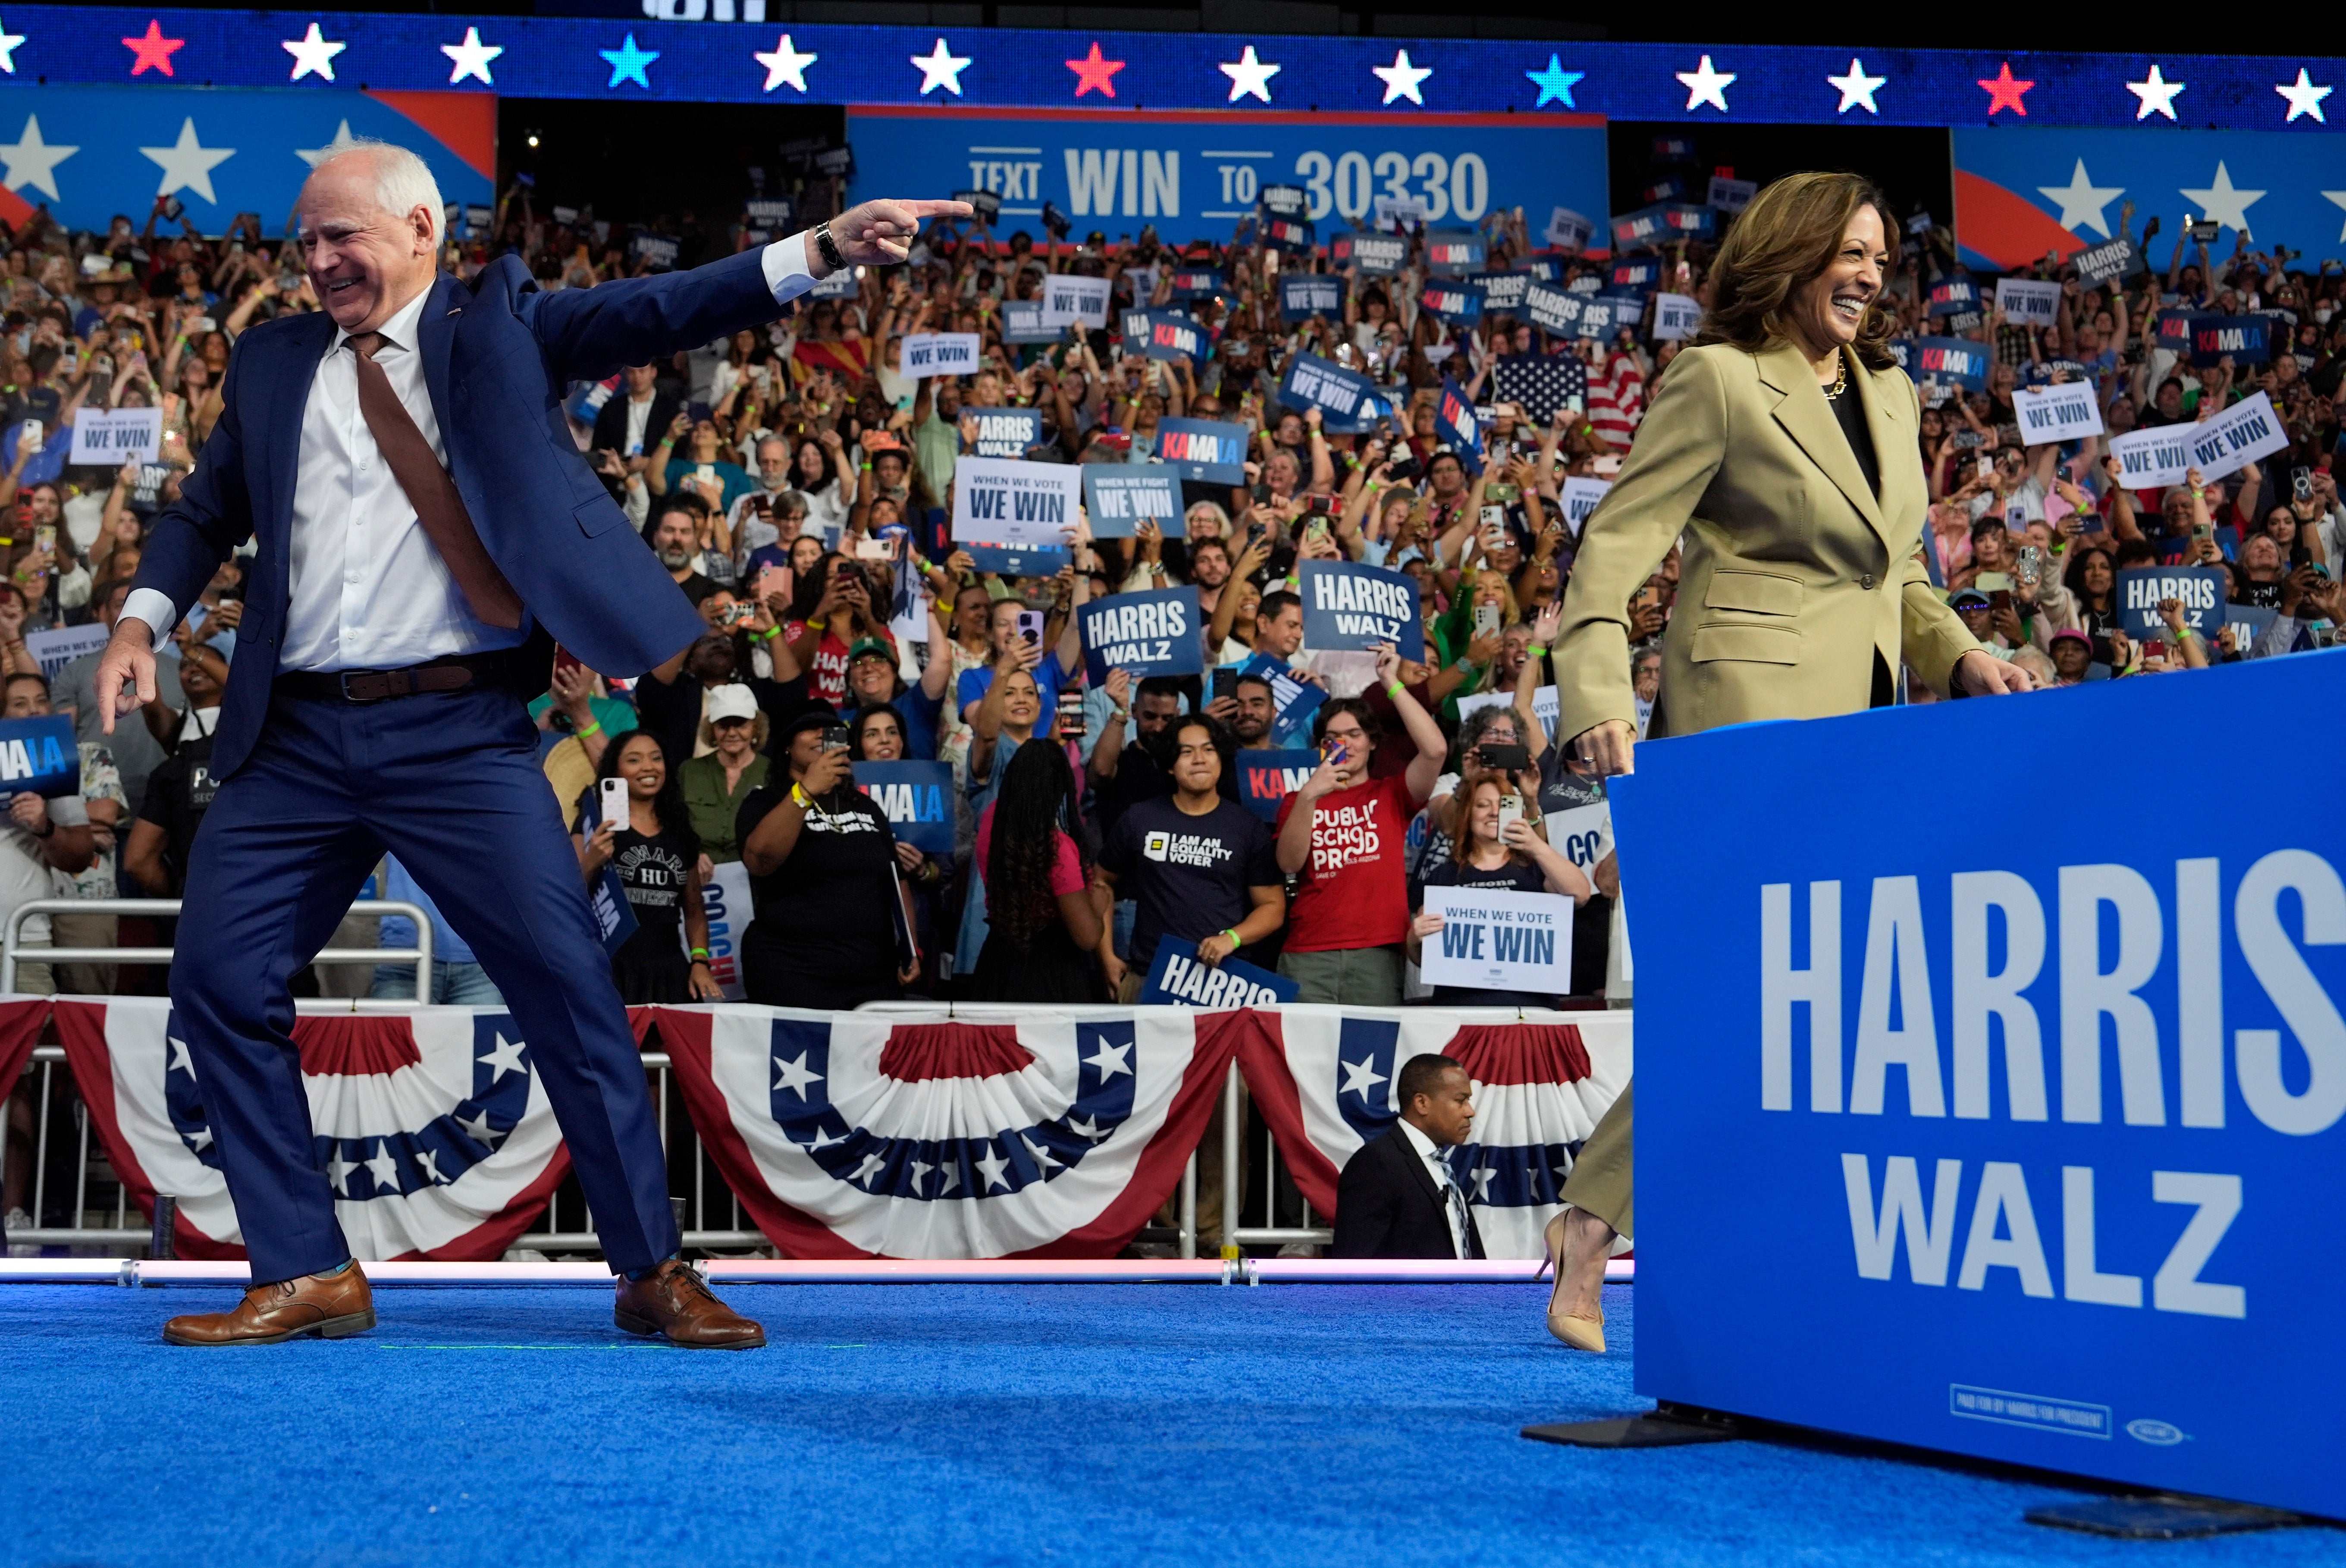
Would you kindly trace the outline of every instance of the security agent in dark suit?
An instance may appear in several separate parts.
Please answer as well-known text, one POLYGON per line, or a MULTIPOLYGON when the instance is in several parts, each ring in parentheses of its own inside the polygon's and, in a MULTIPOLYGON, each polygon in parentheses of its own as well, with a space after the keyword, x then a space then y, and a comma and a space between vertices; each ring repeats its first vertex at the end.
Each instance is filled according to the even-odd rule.
POLYGON ((1402 1066, 1396 1087, 1402 1108, 1399 1122, 1381 1137, 1365 1145, 1348 1160, 1340 1178, 1332 1256, 1341 1257, 1425 1258, 1481 1258, 1485 1256, 1473 1213, 1454 1176, 1439 1157, 1441 1148, 1464 1144, 1471 1134, 1474 1114, 1471 1080, 1460 1063, 1445 1055, 1422 1053, 1402 1066))

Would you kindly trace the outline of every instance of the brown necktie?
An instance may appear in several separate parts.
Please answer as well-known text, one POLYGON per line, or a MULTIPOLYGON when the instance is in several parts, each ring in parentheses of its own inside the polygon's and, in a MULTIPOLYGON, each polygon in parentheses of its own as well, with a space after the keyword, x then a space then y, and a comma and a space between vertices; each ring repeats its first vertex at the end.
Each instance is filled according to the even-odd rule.
POLYGON ((382 455, 415 512, 419 523, 448 567, 474 617, 490 626, 516 629, 522 623, 522 606, 517 595, 487 552, 452 480, 373 357, 385 341, 379 332, 352 333, 347 341, 355 352, 360 410, 382 455))

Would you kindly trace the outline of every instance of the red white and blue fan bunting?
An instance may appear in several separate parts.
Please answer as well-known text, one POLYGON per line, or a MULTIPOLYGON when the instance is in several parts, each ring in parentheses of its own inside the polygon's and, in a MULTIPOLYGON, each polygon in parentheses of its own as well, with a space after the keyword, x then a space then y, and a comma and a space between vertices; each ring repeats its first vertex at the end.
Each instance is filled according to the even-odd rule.
MULTIPOLYGON (((505 1012, 432 1007, 391 1013, 301 1016, 294 1023, 319 1164, 335 1189, 337 1217, 359 1259, 495 1259, 525 1231, 568 1171, 568 1157, 524 1042, 505 1012)), ((109 1003, 57 1002, 58 1035, 115 1170, 148 1213, 158 1190, 178 1198, 178 1249, 185 1257, 241 1257, 241 1238, 191 1057, 166 1000, 125 999, 109 1003)))
POLYGON ((1083 1018, 1010 1008, 882 1013, 834 1013, 729 1006, 659 1009, 658 1024, 693 1122, 734 1193, 786 1257, 946 1258, 1114 1257, 1173 1192, 1206 1124, 1234 1050, 1233 1033, 1183 1009, 1083 1018))
POLYGON ((1544 1255, 1543 1228, 1559 1207, 1557 1194, 1584 1142, 1632 1075, 1631 1023, 1627 1012, 1547 1015, 1555 1021, 1486 1023, 1435 1009, 1367 1011, 1294 1005, 1237 1015, 1251 1022, 1237 1045, 1242 1073, 1299 1188, 1319 1216, 1334 1215, 1338 1174, 1356 1150, 1391 1127, 1399 1115, 1394 1092, 1401 1064, 1421 1053, 1443 1053, 1460 1061, 1474 1082, 1474 1142, 1451 1151, 1449 1164, 1473 1206, 1489 1257, 1538 1258, 1544 1255))

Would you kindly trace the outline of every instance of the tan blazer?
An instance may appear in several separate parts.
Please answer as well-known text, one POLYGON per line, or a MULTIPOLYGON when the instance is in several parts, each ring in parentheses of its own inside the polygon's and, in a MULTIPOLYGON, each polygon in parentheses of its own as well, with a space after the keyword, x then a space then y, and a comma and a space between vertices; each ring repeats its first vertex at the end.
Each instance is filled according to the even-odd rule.
POLYGON ((1635 721, 1627 636, 1627 603, 1681 535, 1685 543, 1678 599, 1666 634, 1660 699, 1648 733, 1672 736, 1743 721, 1836 715, 1869 707, 1876 653, 1894 677, 1902 658, 1943 695, 1958 658, 1980 645, 1932 589, 1918 553, 1929 503, 1919 451, 1917 395, 1902 371, 1853 372, 1847 395, 1861 399, 1882 475, 1882 496, 1873 495, 1807 360, 1787 342, 1756 355, 1725 343, 1686 349, 1664 373, 1616 484, 1586 521, 1566 592, 1556 652, 1562 735, 1574 737, 1606 720, 1635 721))

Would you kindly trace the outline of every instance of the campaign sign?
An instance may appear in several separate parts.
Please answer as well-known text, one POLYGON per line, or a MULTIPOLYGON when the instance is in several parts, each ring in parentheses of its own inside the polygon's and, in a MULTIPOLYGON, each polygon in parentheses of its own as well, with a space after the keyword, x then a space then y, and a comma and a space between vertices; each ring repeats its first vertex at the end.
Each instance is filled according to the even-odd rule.
POLYGON ((1002 341, 1008 345, 1046 344, 1062 341, 1066 335, 1064 324, 1056 326, 1046 321, 1042 303, 1037 300, 1005 300, 1000 308, 1002 341))
POLYGON ((1436 434, 1456 453, 1470 472, 1479 473, 1483 468, 1484 450, 1480 412, 1454 380, 1444 377, 1435 406, 1436 434))
POLYGON ((1076 523, 1081 480, 1076 465, 963 456, 954 465, 953 539, 1004 545, 1027 545, 1056 551, 1065 548, 1064 528, 1076 523))
POLYGON ((1162 463, 1088 463, 1077 465, 1082 474, 1085 509, 1095 539, 1133 536, 1140 521, 1152 521, 1166 537, 1186 536, 1186 521, 1182 502, 1180 475, 1172 465, 1162 463))
POLYGON ((1425 911, 1443 917, 1441 931, 1423 940, 1420 972, 1427 984, 1515 991, 1560 996, 1571 991, 1573 900, 1558 895, 1429 886, 1423 889, 1425 911))
POLYGON ((1577 334, 1586 301, 1582 295, 1536 280, 1525 289, 1523 310, 1535 326, 1546 331, 1569 334, 1577 334))
POLYGON ((2101 433, 2105 428, 2092 382, 2067 382, 2035 390, 2014 390, 2012 400, 2024 443, 2031 446, 2077 440, 2101 433))
POLYGON ((1905 368, 1916 381, 1937 381, 1972 391, 1984 391, 1990 354, 1985 345, 1966 339, 1927 337, 1912 341, 1905 368))
POLYGON ((2168 629, 2157 608, 2160 601, 2171 598, 2179 601, 2188 626, 2211 643, 2225 622, 2226 573, 2218 567, 2157 567, 2129 568, 2116 574, 2116 605, 2123 632, 2136 640, 2166 636, 2168 629))
POLYGON ((975 225, 991 229, 998 222, 1002 204, 1000 193, 986 188, 966 188, 954 191, 953 199, 972 205, 975 225))
POLYGON ((1740 213, 1758 193, 1758 183, 1715 175, 1708 182, 1708 205, 1719 211, 1731 214, 1740 213))
POLYGON ((2226 476, 2253 461, 2289 445, 2288 434, 2265 392, 2260 391, 2204 422, 2189 426, 2193 464, 2199 469, 2203 481, 2226 476))
POLYGON ((1071 563, 1071 555, 1066 549, 1024 545, 1007 545, 957 540, 955 547, 970 555, 975 572, 994 574, 1005 577, 1051 577, 1071 563))
POLYGON ((1352 236, 1350 260, 1363 275, 1385 276, 1397 273, 1407 264, 1409 243, 1403 237, 1372 233, 1361 233, 1352 236))
POLYGON ((1356 564, 1311 560, 1300 563, 1300 581, 1305 620, 1304 643, 1314 651, 1368 649, 1383 643, 1394 644, 1402 659, 1418 662, 1424 655, 1417 583, 1405 574, 1356 564))
POLYGON ((853 763, 853 782, 887 817, 895 839, 933 855, 950 857, 955 850, 955 820, 952 767, 949 763, 929 761, 858 762, 853 763))
POLYGON ((2195 427, 2188 424, 2174 424, 2146 430, 2137 430, 2113 437, 2108 443, 2109 453, 2120 464, 2121 482, 2127 489, 2148 489, 2183 483, 2191 465, 2190 438, 2195 427))
POLYGON ((2177 310, 2161 310, 2153 317, 2152 336, 2157 347, 2180 355, 2190 351, 2193 316, 2191 312, 2177 310))
POLYGON ((1443 276, 1460 276, 1484 268, 1486 252, 1482 237, 1472 232, 1453 230, 1429 230, 1425 239, 1426 266, 1430 273, 1443 276))
POLYGON ((1041 443, 1042 416, 1039 410, 1021 408, 982 408, 964 410, 963 420, 975 420, 977 427, 974 455, 987 458, 1022 458, 1027 451, 1041 443))
POLYGON ((1653 337, 1657 341, 1684 340, 1693 337, 1699 328, 1702 308, 1698 300, 1688 296, 1665 292, 1656 296, 1653 337))
POLYGON ((1307 254, 1314 249, 1316 226, 1309 221, 1295 218, 1271 217, 1265 221, 1262 231, 1265 243, 1272 249, 1290 254, 1307 254))
POLYGON ((1687 194, 1687 185, 1684 178, 1673 176, 1663 179, 1647 187, 1640 193, 1641 200, 1648 204, 1681 201, 1687 194))
MULTIPOLYGON (((740 939, 755 917, 747 863, 737 860, 715 863, 700 891, 707 925, 707 962, 725 1001, 741 1001, 746 993, 739 951, 740 939)), ((679 944, 688 941, 681 923, 678 922, 679 944)))
POLYGON ((1300 745, 1300 738, 1308 734, 1315 712, 1327 699, 1327 690, 1316 684, 1298 679, 1282 661, 1258 652, 1239 667, 1241 676, 1258 677, 1270 683, 1273 699, 1273 722, 1269 735, 1276 746, 1300 745))
POLYGON ((26 792, 45 797, 76 796, 81 789, 80 764, 73 718, 61 715, 0 721, 0 799, 26 792))
POLYGON ((1250 439, 1246 424, 1165 417, 1158 422, 1156 456, 1185 480, 1237 486, 1245 483, 1244 468, 1250 439))
POLYGON ((84 408, 76 414, 71 448, 71 463, 118 467, 128 460, 151 464, 158 461, 162 412, 159 408, 125 408, 107 411, 84 408))
POLYGON ((1185 314, 1165 310, 1127 311, 1122 317, 1122 336, 1127 351, 1136 351, 1148 359, 1169 361, 1187 358, 1194 361, 1204 357, 1204 333, 1198 324, 1185 314))
POLYGON ((1241 804, 1265 822, 1275 822, 1284 799, 1297 791, 1320 764, 1319 753, 1307 748, 1242 749, 1236 753, 1235 766, 1241 804))
POLYGON ((1161 938, 1138 999, 1141 1005, 1175 1005, 1216 1010, 1260 1007, 1295 1001, 1300 993, 1300 983, 1238 959, 1227 958, 1219 965, 1208 966, 1198 960, 1196 944, 1168 936, 1161 938))
POLYGON ((2051 325, 2055 321, 2062 296, 2060 283, 2009 278, 2003 278, 1996 281, 1995 304, 2013 323, 2020 325, 2051 325))
POLYGON ((1595 231, 1595 224, 1590 219, 1567 208, 1559 206, 1553 209, 1541 236, 1550 248, 1567 252, 1577 252, 1585 249, 1595 231))
POLYGON ((1303 321, 1318 314, 1341 320, 1344 304, 1344 281, 1341 277, 1330 274, 1286 274, 1279 279, 1280 301, 1282 319, 1290 322, 1303 321))
POLYGON ((1957 274, 1943 279, 1931 286, 1928 295, 1928 316, 1934 318, 1975 311, 1980 308, 1980 294, 1976 284, 1967 275, 1957 274))
POLYGON ((2299 776, 2331 779, 2346 769, 2346 729, 2304 718, 2334 708, 2346 652, 2317 652, 2021 699, 1962 702, 1714 730, 1658 744, 1609 786, 1623 865, 1632 868, 1639 1039, 1637 1101, 1637 1394, 1774 1421, 2332 1517, 2346 1515, 2346 1473, 2335 1451, 2336 1347, 2346 1338, 2346 1254, 2312 1242, 2346 1229, 2346 832, 2335 815, 2269 809, 2168 812, 2154 833, 2132 812, 2074 815, 2057 833, 1982 839, 1908 830, 1921 781, 1963 776, 1982 756, 2025 756, 2044 778, 2094 779, 2150 738, 2289 733, 2299 776), (1800 1331, 1754 1344, 1749 1287, 1789 1255, 1801 1257, 1800 1331), (1836 788, 1790 806, 1774 791, 1723 799, 1721 780, 1829 777, 1836 788), (1767 1172, 1770 1225, 1750 1225, 1751 1172, 1767 1172))
POLYGON ((1580 337, 1601 340, 1624 324, 1633 325, 1642 309, 1641 305, 1631 304, 1625 317, 1622 301, 1597 297, 1583 299, 1577 331, 1580 337))
POLYGON ((1479 321, 1484 313, 1484 297, 1481 289, 1465 280, 1437 278, 1429 280, 1422 289, 1418 299, 1421 308, 1433 312, 1446 321, 1464 324, 1479 321))
POLYGON ((1107 325, 1112 280, 1056 273, 1045 277, 1041 316, 1045 324, 1062 331, 1077 321, 1089 328, 1104 329, 1107 325))
POLYGON ((905 335, 901 343, 900 373, 908 379, 923 379, 939 376, 954 377, 974 374, 978 367, 981 346, 980 335, 973 333, 923 333, 905 335))
POLYGON ((1198 591, 1192 585, 1117 595, 1086 602, 1078 611, 1082 642, 1091 685, 1104 684, 1110 668, 1129 670, 1136 680, 1154 676, 1195 675, 1203 672, 1198 591))
POLYGON ((2146 270, 2139 250, 2131 239, 2122 237, 2089 247, 2074 254, 2069 260, 2080 280, 2089 288, 2125 279, 2146 270))
POLYGON ((1580 476, 1569 476, 1565 481, 1559 495, 1566 523, 1575 538, 1578 537, 1587 518, 1612 486, 1609 481, 1580 476))
POLYGON ((1528 272, 1515 271, 1496 272, 1484 271, 1473 274, 1466 282, 1482 291, 1484 311, 1488 314, 1515 314, 1521 311, 1525 291, 1533 280, 1528 272))
POLYGON ((2265 362, 2270 357, 2270 319, 2259 314, 2228 315, 2195 314, 2190 321, 2190 362, 2197 367, 2213 366, 2228 356, 2238 365, 2265 362))
POLYGON ((1171 273, 1171 291, 1177 299, 1190 300, 1200 298, 1215 298, 1226 291, 1227 284, 1219 270, 1209 268, 1180 268, 1171 273))
POLYGON ((26 631, 23 638, 27 652, 37 661, 42 675, 54 684, 66 665, 86 655, 102 650, 111 636, 109 628, 97 621, 83 625, 26 631))
POLYGON ((1649 256, 1614 262, 1607 277, 1607 286, 1609 290, 1650 290, 1658 285, 1662 263, 1658 258, 1649 256))
POLYGON ((1372 428, 1376 421, 1392 412, 1379 395, 1376 384, 1363 375, 1315 354, 1299 352, 1291 356, 1277 393, 1280 403, 1298 409, 1321 408, 1325 429, 1332 433, 1357 433, 1372 428))

